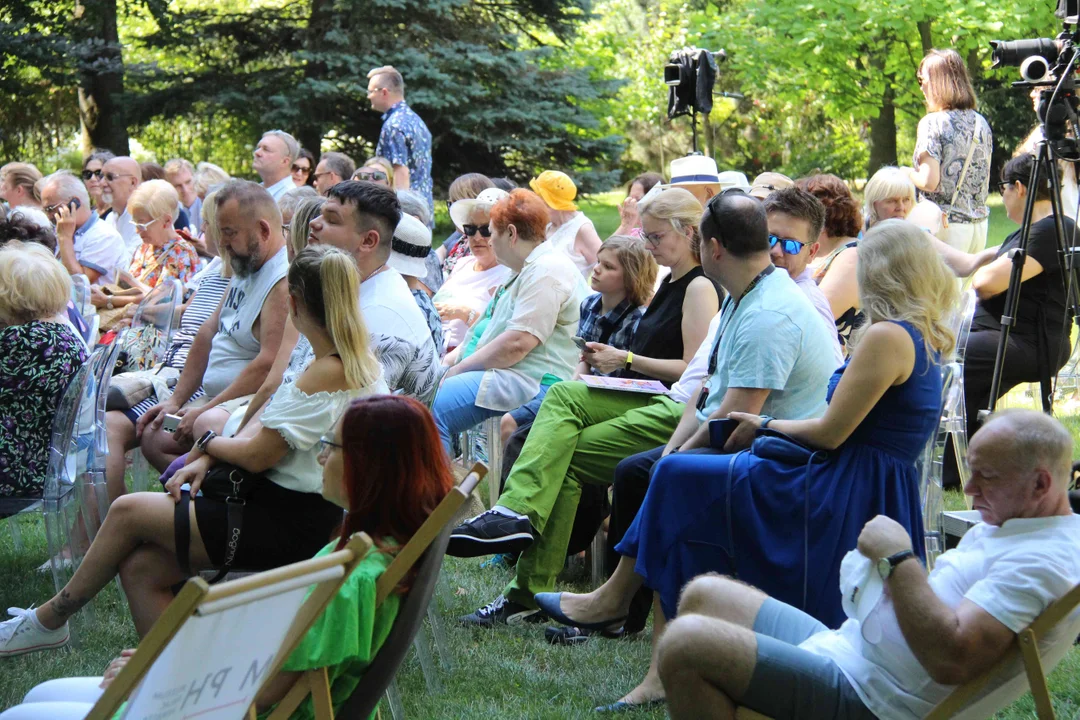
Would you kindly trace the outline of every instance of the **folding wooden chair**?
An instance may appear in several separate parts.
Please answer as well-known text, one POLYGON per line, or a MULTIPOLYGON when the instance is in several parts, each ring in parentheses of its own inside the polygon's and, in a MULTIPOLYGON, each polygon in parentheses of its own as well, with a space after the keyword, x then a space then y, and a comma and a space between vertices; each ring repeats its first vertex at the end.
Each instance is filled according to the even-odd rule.
MULTIPOLYGON (((381 605, 416 563, 444 528, 450 523, 459 507, 464 503, 487 471, 483 464, 477 463, 459 485, 451 490, 412 537, 399 551, 394 559, 376 582, 376 604, 381 605)), ((317 720, 334 720, 334 713, 330 704, 331 690, 327 668, 319 668, 305 672, 276 707, 268 720, 287 720, 308 695, 312 695, 317 720)), ((288 656, 288 652, 283 654, 282 661, 288 656)), ((293 646, 301 639, 297 637, 293 646)))
POLYGON ((210 715, 219 720, 255 719, 254 701, 258 691, 279 667, 373 544, 364 532, 354 535, 343 550, 211 587, 198 576, 189 580, 140 644, 137 651, 87 715, 87 720, 110 720, 127 698, 123 717, 166 719, 210 715))
POLYGON ((1053 603, 1026 628, 1017 634, 1016 642, 997 663, 976 678, 958 687, 927 716, 927 720, 944 720, 955 717, 964 720, 977 720, 988 717, 1017 699, 1024 691, 1023 682, 1011 682, 1019 673, 1021 663, 1035 703, 1037 715, 1040 720, 1053 720, 1055 716, 1046 680, 1046 674, 1051 671, 1070 649, 1080 629, 1080 585, 1077 585, 1064 596, 1053 603), (1056 629, 1058 634, 1051 646, 1041 654, 1039 646, 1056 629), (984 696, 972 702, 987 685, 995 688, 984 696))
MULTIPOLYGON (((1022 682, 1013 682, 1018 676, 1022 665, 1033 696, 1039 720, 1054 720, 1055 716, 1046 682, 1046 674, 1054 669, 1071 647, 1080 629, 1080 585, 1077 585, 1063 597, 1053 603, 1026 628, 1017 634, 1015 645, 1010 648, 1001 659, 977 677, 958 687, 926 716, 926 720, 981 720, 988 718, 1020 697, 1025 689, 1022 682), (1060 633, 1046 653, 1040 654, 1039 645, 1056 628, 1060 633), (988 685, 995 688, 981 698, 977 696, 988 685)), ((736 720, 771 720, 766 716, 745 707, 739 707, 736 712, 736 720)))

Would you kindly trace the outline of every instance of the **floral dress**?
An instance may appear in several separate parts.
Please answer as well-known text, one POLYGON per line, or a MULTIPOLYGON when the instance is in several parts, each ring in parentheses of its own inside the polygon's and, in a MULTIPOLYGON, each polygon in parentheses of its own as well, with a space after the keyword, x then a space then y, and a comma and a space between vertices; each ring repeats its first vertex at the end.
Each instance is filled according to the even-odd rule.
POLYGON ((72 378, 87 358, 86 348, 68 325, 55 322, 34 321, 0 330, 0 497, 28 497, 41 495, 49 459, 49 446, 54 416, 64 391, 72 378))
POLYGON ((139 281, 154 288, 163 277, 174 277, 186 284, 199 270, 199 257, 193 245, 179 237, 158 249, 147 243, 143 243, 136 251, 129 269, 130 274, 139 281))

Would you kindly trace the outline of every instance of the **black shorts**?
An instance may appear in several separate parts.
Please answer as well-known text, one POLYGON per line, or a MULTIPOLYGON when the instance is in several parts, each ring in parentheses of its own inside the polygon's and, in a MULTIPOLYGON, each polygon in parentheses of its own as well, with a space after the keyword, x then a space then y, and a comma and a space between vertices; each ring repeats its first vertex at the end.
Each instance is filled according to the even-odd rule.
MULTIPOLYGON (((316 493, 305 493, 287 489, 265 478, 246 501, 238 547, 232 569, 259 571, 278 567, 311 558, 329 542, 343 520, 343 510, 316 493)), ((219 568, 224 562, 228 523, 225 501, 196 497, 194 501, 196 522, 209 558, 219 568)))

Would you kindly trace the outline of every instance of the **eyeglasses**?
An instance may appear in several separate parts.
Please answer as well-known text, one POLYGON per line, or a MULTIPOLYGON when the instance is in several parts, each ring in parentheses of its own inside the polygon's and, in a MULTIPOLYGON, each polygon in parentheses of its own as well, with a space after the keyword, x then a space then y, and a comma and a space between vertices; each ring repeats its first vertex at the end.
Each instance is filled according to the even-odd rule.
POLYGON ((470 237, 478 233, 485 238, 490 238, 492 233, 489 225, 484 225, 464 224, 462 227, 463 236, 470 237))
POLYGON ((148 230, 154 223, 158 222, 162 218, 158 217, 151 220, 146 223, 139 223, 133 222, 134 227, 140 232, 144 232, 148 230))
POLYGON ((289 235, 290 231, 290 225, 288 224, 282 223, 281 226, 283 234, 284 235, 289 235))
POLYGON ((120 174, 109 172, 104 174, 104 180, 111 182, 123 177, 136 177, 131 174, 120 174))
POLYGON ((654 233, 646 233, 642 228, 638 236, 648 245, 656 249, 661 243, 666 232, 654 233))
POLYGON ((997 186, 999 191, 1002 195, 1006 192, 1005 191, 1014 185, 1016 181, 1008 181, 1004 182, 1000 182, 997 186))
POLYGON ((75 210, 81 206, 81 204, 78 198, 71 198, 70 200, 45 207, 44 210, 47 215, 51 217, 57 213, 58 209, 66 205, 69 206, 70 213, 74 214, 75 210))
POLYGON ((778 237, 775 235, 769 234, 769 240, 770 248, 774 247, 777 243, 781 243, 782 250, 785 254, 792 255, 796 255, 800 253, 807 243, 802 242, 791 239, 778 237))
POLYGON ((321 173, 316 172, 314 175, 315 181, 319 180, 322 176, 328 175, 333 173, 330 171, 326 171, 321 173))
POLYGON ((386 89, 381 87, 378 87, 374 88, 368 89, 367 94, 369 97, 376 94, 380 91, 386 89))
POLYGON ((364 172, 358 171, 354 176, 354 178, 362 181, 372 181, 379 182, 388 180, 388 176, 385 172, 381 171, 364 172))
POLYGON ((290 167, 292 172, 302 172, 308 175, 311 171, 311 168, 297 165, 298 164, 294 164, 290 167))
POLYGON ((103 172, 100 168, 96 170, 84 170, 81 175, 83 180, 87 181, 95 177, 101 179, 103 175, 103 172))
POLYGON ((319 440, 320 448, 319 452, 322 453, 327 452, 331 449, 343 449, 342 445, 335 442, 326 436, 322 436, 319 440))

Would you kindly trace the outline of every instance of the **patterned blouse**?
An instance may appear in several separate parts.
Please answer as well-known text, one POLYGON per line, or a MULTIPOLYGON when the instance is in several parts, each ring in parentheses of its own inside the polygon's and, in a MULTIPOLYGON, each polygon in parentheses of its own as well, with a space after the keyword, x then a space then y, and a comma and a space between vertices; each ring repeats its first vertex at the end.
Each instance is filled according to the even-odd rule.
POLYGON ((382 115, 383 122, 376 150, 376 155, 387 158, 393 165, 403 165, 408 167, 410 189, 417 191, 426 198, 429 210, 434 218, 432 171, 432 136, 425 122, 402 100, 382 115))
POLYGON ((938 187, 934 192, 921 192, 921 196, 930 200, 947 212, 949 222, 970 223, 987 218, 990 214, 986 202, 989 188, 990 160, 993 148, 992 133, 987 121, 975 110, 951 110, 931 113, 923 117, 919 123, 913 163, 917 167, 919 157, 924 152, 939 162, 940 168, 940 179, 938 187), (971 144, 974 140, 975 144, 963 186, 956 195, 956 205, 951 205, 971 144))
POLYGON ((86 348, 68 325, 54 322, 34 321, 0 329, 0 497, 28 497, 41 496, 49 460, 49 448, 54 417, 64 391, 72 378, 87 358, 86 348))
POLYGON ((128 272, 139 281, 154 288, 163 277, 174 277, 186 284, 199 270, 199 257, 193 245, 179 237, 158 249, 147 243, 143 243, 136 251, 128 272))

